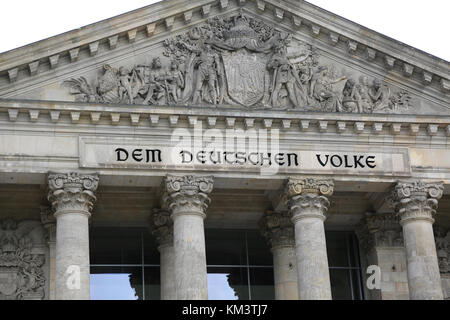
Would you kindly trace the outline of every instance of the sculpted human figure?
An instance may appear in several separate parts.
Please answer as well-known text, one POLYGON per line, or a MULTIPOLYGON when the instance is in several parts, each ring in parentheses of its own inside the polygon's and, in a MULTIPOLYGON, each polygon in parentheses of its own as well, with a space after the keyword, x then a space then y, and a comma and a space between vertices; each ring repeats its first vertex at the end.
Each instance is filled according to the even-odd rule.
POLYGON ((171 61, 170 69, 167 72, 165 76, 159 77, 164 79, 165 83, 164 85, 168 88, 168 96, 169 104, 172 97, 173 102, 177 103, 181 97, 181 91, 184 87, 184 77, 182 73, 179 69, 178 63, 174 60, 171 61))
POLYGON ((348 78, 344 76, 336 79, 332 79, 329 74, 329 69, 325 66, 321 66, 313 77, 311 81, 310 94, 312 99, 313 97, 320 102, 324 102, 326 111, 331 111, 342 112, 342 103, 340 100, 340 93, 336 91, 333 87, 336 84, 348 78))
POLYGON ((152 67, 149 74, 149 86, 147 96, 143 103, 146 104, 150 103, 155 104, 160 103, 166 95, 166 89, 163 84, 164 79, 164 75, 162 71, 162 67, 161 62, 159 57, 153 59, 152 63, 152 67))
POLYGON ((289 99, 295 108, 300 108, 305 102, 305 91, 299 78, 298 73, 294 65, 289 62, 283 49, 281 49, 271 57, 266 68, 273 70, 273 80, 271 88, 271 96, 270 100, 273 107, 279 107, 280 103, 279 97, 280 91, 283 87, 287 90, 289 99))
POLYGON ((350 79, 346 82, 346 84, 343 91, 343 99, 342 103, 344 112, 357 112, 361 113, 363 112, 361 106, 359 102, 360 98, 358 91, 358 87, 354 80, 350 79))
POLYGON ((193 97, 193 103, 199 103, 201 100, 202 89, 205 82, 208 86, 209 94, 213 104, 217 104, 217 89, 216 85, 217 79, 217 67, 220 63, 219 61, 219 57, 208 43, 203 48, 199 55, 197 63, 197 76, 194 94, 193 97))
POLYGON ((373 104, 369 93, 370 89, 367 76, 363 76, 360 80, 360 84, 357 84, 357 93, 358 105, 358 109, 362 114, 362 112, 367 113, 371 113, 373 110, 373 104))
POLYGON ((369 94, 374 104, 373 106, 373 110, 381 110, 387 108, 389 108, 390 98, 390 90, 387 86, 382 84, 382 83, 379 79, 375 79, 373 83, 373 87, 369 90, 369 94))
POLYGON ((128 95, 129 103, 133 105, 133 94, 131 84, 131 79, 130 72, 127 68, 123 67, 119 67, 119 101, 123 101, 124 97, 124 93, 128 95))

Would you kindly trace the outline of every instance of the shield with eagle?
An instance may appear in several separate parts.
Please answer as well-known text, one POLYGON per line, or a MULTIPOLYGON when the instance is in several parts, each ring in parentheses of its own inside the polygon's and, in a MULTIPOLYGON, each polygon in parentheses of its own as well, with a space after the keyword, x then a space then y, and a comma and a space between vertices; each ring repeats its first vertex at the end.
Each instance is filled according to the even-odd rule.
POLYGON ((264 96, 266 79, 266 67, 269 56, 264 53, 251 52, 246 49, 240 49, 235 51, 227 52, 222 53, 222 57, 226 76, 228 90, 228 94, 232 100, 244 106, 249 107, 261 101, 264 96))

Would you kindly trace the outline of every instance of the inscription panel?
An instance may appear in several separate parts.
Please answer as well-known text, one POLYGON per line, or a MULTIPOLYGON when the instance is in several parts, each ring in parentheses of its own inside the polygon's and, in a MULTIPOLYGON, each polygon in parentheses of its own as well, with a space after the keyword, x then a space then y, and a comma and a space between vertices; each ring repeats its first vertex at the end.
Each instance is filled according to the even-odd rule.
POLYGON ((250 149, 237 145, 233 150, 217 148, 197 147, 174 145, 142 139, 86 137, 81 136, 79 140, 80 156, 80 168, 110 168, 168 170, 179 170, 231 172, 259 172, 263 175, 288 174, 338 174, 361 175, 409 176, 411 172, 408 148, 374 148, 306 145, 298 146, 292 145, 263 150, 258 148, 250 149))

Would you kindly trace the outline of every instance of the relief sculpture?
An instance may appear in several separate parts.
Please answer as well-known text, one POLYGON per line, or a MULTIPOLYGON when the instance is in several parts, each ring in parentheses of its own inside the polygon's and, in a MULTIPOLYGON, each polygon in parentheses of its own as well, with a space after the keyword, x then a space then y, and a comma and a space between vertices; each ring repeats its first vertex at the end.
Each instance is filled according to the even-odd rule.
POLYGON ((43 267, 45 262, 45 255, 42 249, 43 231, 40 222, 30 221, 17 222, 13 220, 10 219, 0 222, 0 300, 39 300, 44 298, 45 278, 43 267))
POLYGON ((156 105, 212 106, 219 107, 239 107, 247 109, 265 109, 357 113, 402 113, 411 108, 411 96, 405 91, 396 91, 387 84, 378 79, 369 79, 366 75, 357 79, 336 71, 334 66, 320 64, 318 51, 310 45, 293 41, 291 35, 279 31, 263 22, 240 13, 228 18, 216 17, 209 19, 204 25, 194 27, 187 32, 165 40, 163 56, 149 57, 152 63, 138 65, 130 69, 124 67, 114 68, 108 65, 104 65, 103 72, 94 85, 84 77, 66 80, 63 84, 69 87, 77 102, 85 102, 156 105), (161 58, 167 60, 163 65, 161 58))

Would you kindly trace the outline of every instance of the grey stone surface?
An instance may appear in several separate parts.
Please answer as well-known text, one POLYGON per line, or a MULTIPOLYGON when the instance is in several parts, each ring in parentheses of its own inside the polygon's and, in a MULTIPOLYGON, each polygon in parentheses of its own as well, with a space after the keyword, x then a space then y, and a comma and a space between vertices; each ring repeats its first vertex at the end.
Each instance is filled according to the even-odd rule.
POLYGON ((48 198, 52 205, 56 222, 55 284, 55 298, 58 300, 88 300, 90 297, 90 281, 89 244, 89 219, 96 198, 94 194, 98 185, 98 176, 92 175, 84 175, 76 173, 54 173, 49 175, 48 181, 49 185, 49 191, 48 198))
POLYGON ((426 183, 422 181, 414 181, 410 182, 400 182, 393 188, 391 200, 396 211, 400 216, 400 223, 403 229, 404 242, 406 251, 408 274, 408 285, 411 300, 442 300, 443 296, 439 267, 435 243, 432 225, 434 221, 433 216, 438 205, 438 201, 442 196, 443 187, 442 183, 426 183))
POLYGON ((174 252, 175 288, 177 300, 204 300, 208 298, 207 285, 206 258, 205 246, 204 225, 203 221, 206 216, 206 210, 210 201, 208 194, 213 190, 213 181, 212 177, 198 176, 167 176, 164 182, 164 200, 170 212, 173 220, 174 236, 174 252))
POLYGON ((334 186, 332 180, 322 180, 310 178, 296 179, 291 178, 287 182, 285 191, 285 195, 295 228, 295 238, 298 276, 299 300, 330 300, 332 299, 324 226, 325 214, 330 203, 326 197, 332 195, 334 186))
POLYGON ((298 275, 295 242, 294 227, 290 219, 289 212, 279 213, 268 211, 259 222, 261 233, 267 240, 270 246, 273 257, 275 296, 275 300, 298 300, 298 275))
POLYGON ((174 251, 173 228, 173 222, 170 216, 170 212, 168 210, 160 209, 154 209, 151 216, 150 223, 150 227, 151 231, 156 238, 158 243, 158 250, 160 253, 160 270, 161 300, 176 300, 175 272, 175 256, 174 251))

